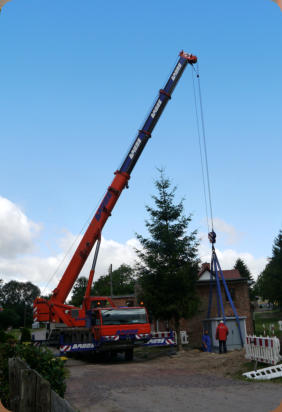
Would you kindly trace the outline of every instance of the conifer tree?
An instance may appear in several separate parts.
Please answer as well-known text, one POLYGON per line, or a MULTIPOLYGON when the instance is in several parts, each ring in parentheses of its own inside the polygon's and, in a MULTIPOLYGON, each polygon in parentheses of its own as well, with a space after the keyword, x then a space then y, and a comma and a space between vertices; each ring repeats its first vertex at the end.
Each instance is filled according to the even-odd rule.
POLYGON ((255 283, 255 282, 247 265, 241 258, 238 258, 236 262, 235 261, 234 269, 237 269, 239 272, 242 278, 244 278, 248 280, 249 295, 251 300, 254 300, 255 298, 255 292, 253 286, 255 283))
POLYGON ((137 266, 137 274, 141 288, 140 296, 149 311, 155 319, 166 320, 173 320, 178 338, 178 342, 180 346, 180 319, 183 317, 187 318, 193 315, 197 309, 198 299, 196 293, 196 282, 198 277, 199 261, 197 254, 198 242, 196 236, 196 230, 187 235, 188 226, 191 221, 191 215, 185 217, 184 212, 183 199, 178 204, 174 203, 176 187, 172 188, 170 180, 164 176, 164 170, 159 170, 161 176, 155 183, 157 195, 152 196, 154 207, 146 206, 150 219, 145 221, 150 236, 146 238, 139 234, 136 235, 143 247, 137 251, 139 259, 137 266))
POLYGON ((247 279, 253 282, 253 278, 248 267, 244 261, 240 258, 238 258, 235 263, 234 268, 238 270, 241 276, 242 277, 247 279))
POLYGON ((282 230, 280 230, 279 235, 275 238, 272 251, 272 256, 269 261, 264 270, 260 275, 257 282, 256 286, 260 294, 263 298, 267 299, 271 302, 279 305, 280 309, 282 308, 282 230))

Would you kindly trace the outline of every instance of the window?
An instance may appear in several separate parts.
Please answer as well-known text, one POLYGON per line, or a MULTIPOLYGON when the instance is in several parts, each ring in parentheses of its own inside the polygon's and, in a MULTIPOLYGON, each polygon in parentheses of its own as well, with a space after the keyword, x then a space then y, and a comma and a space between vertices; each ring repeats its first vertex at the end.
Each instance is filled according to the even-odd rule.
POLYGON ((147 323, 147 318, 145 309, 131 309, 127 308, 129 309, 109 309, 101 310, 102 317, 102 321, 103 325, 110 325, 131 324, 142 324, 147 323))
MULTIPOLYGON (((228 288, 232 301, 235 301, 236 294, 235 293, 235 288, 233 287, 229 287, 231 288, 228 288)), ((225 290, 225 294, 226 302, 230 302, 229 301, 228 297, 225 290)))

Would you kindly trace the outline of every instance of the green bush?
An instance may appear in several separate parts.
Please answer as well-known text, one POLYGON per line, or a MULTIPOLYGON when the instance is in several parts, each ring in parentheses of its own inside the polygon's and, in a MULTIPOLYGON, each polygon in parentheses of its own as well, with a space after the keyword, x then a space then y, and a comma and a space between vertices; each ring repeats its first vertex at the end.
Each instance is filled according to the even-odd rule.
POLYGON ((9 327, 17 327, 19 324, 20 318, 18 314, 14 310, 10 309, 5 309, 1 312, 0 313, 0 328, 4 329, 5 330, 9 327))
POLYGON ((4 330, 0 329, 0 343, 7 343, 5 342, 15 343, 16 341, 14 335, 10 334, 5 332, 4 330))
POLYGON ((9 408, 9 384, 8 363, 8 359, 14 357, 18 357, 26 361, 26 362, 31 368, 35 370, 50 383, 52 389, 63 398, 66 388, 65 380, 66 374, 63 361, 58 358, 54 358, 52 352, 45 348, 42 349, 34 346, 26 345, 4 343, 0 345, 0 398, 5 406, 9 408))
POLYGON ((27 328, 22 328, 21 333, 21 337, 20 341, 21 343, 26 342, 30 342, 31 340, 31 334, 29 329, 27 328))

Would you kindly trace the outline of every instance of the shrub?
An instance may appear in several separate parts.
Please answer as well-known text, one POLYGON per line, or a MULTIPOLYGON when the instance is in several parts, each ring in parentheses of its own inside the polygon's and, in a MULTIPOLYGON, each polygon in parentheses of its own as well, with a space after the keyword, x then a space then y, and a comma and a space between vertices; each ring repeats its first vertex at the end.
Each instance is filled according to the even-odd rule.
POLYGON ((31 334, 29 329, 27 328, 22 328, 21 333, 21 337, 20 341, 21 343, 26 342, 30 342, 31 340, 31 334))

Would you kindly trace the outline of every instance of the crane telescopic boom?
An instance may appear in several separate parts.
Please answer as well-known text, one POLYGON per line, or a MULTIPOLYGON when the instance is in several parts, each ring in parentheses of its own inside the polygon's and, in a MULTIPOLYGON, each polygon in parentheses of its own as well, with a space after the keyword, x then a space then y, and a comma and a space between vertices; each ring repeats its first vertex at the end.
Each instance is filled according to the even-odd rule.
POLYGON ((117 201, 122 191, 127 186, 130 175, 146 144, 166 105, 184 70, 188 64, 194 65, 197 61, 197 57, 181 51, 177 62, 164 88, 159 91, 159 95, 143 126, 139 131, 137 136, 124 160, 120 169, 115 172, 115 176, 85 233, 70 262, 63 275, 49 302, 59 317, 60 308, 64 303, 82 269, 94 245, 101 235, 101 232, 117 201), (59 306, 56 311, 56 304, 59 306))

